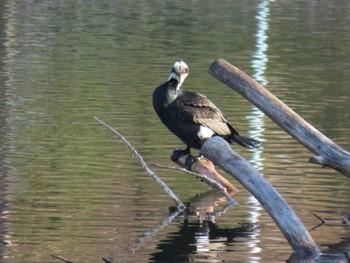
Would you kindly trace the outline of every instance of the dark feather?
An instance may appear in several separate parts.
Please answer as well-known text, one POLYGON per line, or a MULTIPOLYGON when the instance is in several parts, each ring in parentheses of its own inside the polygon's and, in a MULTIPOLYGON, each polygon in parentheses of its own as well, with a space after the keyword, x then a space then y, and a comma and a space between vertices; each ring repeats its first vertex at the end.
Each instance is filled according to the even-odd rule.
POLYGON ((221 136, 229 142, 234 142, 248 149, 254 149, 262 147, 262 143, 256 140, 242 136, 236 131, 219 108, 205 96, 199 93, 187 91, 180 88, 179 79, 183 80, 188 72, 187 65, 182 62, 175 63, 169 80, 156 88, 153 94, 153 106, 159 117, 166 127, 183 141, 187 146, 188 151, 191 148, 200 149, 204 141, 211 135, 210 130, 216 135, 221 136), (208 134, 202 133, 202 126, 210 129, 208 134), (180 75, 173 74, 174 72, 180 75))

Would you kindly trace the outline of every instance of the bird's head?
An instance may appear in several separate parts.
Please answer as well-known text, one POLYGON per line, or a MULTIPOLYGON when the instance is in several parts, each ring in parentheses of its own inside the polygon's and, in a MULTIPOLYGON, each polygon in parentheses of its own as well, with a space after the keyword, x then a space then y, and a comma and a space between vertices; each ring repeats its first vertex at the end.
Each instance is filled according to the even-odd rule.
POLYGON ((175 62, 172 69, 169 77, 168 80, 173 79, 177 80, 178 82, 177 90, 180 87, 189 73, 189 70, 187 65, 184 61, 180 60, 175 62))

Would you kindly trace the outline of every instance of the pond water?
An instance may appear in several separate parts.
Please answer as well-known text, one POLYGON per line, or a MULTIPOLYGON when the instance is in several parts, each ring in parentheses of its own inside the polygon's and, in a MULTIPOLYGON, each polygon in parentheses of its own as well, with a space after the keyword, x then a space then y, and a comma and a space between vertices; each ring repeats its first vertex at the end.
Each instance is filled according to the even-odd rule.
MULTIPOLYGON (((240 133, 265 141, 264 150, 254 153, 232 146, 263 174, 292 206, 324 253, 319 262, 346 262, 346 253, 350 254, 350 226, 342 223, 343 214, 350 210, 350 179, 332 170, 307 163, 312 154, 241 97, 209 75, 208 67, 216 58, 224 58, 256 79, 322 132, 346 149, 350 149, 350 25, 350 5, 348 0, 328 1, 153 1, 101 1, 5 0, 0 2, 0 120, 1 258, 1 262, 63 262, 51 255, 57 255, 73 262, 103 262, 101 257, 118 262, 283 262, 292 256, 292 250, 270 217, 250 194, 232 178, 228 177, 240 191, 233 196, 240 204, 213 217, 200 220, 195 216, 184 218, 180 216, 166 222, 174 203, 137 163, 126 146, 109 131, 94 120, 95 115, 115 128, 128 139, 148 163, 172 165, 169 156, 174 148, 184 148, 183 144, 161 124, 152 108, 151 95, 155 87, 165 81, 175 60, 184 59, 191 68, 183 88, 204 93, 221 108, 240 133), (325 218, 326 224, 315 228, 320 222, 311 212, 325 218)), ((183 202, 200 203, 214 198, 215 211, 220 211, 226 202, 219 202, 207 186, 189 175, 176 171, 153 168, 183 202)))

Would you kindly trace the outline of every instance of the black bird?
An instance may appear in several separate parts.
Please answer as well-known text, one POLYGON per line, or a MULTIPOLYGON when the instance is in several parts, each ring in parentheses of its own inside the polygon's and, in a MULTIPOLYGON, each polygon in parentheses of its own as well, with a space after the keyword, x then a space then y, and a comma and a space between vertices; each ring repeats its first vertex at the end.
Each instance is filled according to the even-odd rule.
POLYGON ((242 136, 233 128, 219 108, 214 105, 207 97, 199 93, 187 91, 180 88, 185 79, 189 73, 188 65, 182 60, 175 62, 171 71, 168 81, 162 84, 155 89, 153 95, 153 106, 156 112, 163 123, 169 130, 177 136, 187 145, 186 152, 190 153, 190 148, 200 149, 205 140, 217 135, 222 137, 230 143, 234 142, 248 149, 257 149, 261 147, 262 143, 256 140, 242 136))

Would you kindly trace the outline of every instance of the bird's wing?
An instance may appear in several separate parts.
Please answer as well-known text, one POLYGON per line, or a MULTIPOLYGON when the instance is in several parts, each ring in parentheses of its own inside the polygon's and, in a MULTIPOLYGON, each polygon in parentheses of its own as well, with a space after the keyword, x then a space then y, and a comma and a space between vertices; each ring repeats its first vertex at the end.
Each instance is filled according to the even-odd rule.
POLYGON ((219 135, 224 136, 228 136, 232 134, 231 126, 228 122, 224 114, 205 96, 199 93, 194 93, 190 92, 192 93, 187 94, 185 102, 183 101, 184 105, 184 109, 187 114, 187 116, 191 117, 194 122, 205 126, 209 128, 219 135))

